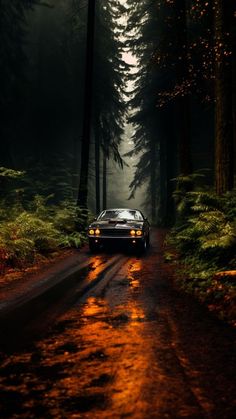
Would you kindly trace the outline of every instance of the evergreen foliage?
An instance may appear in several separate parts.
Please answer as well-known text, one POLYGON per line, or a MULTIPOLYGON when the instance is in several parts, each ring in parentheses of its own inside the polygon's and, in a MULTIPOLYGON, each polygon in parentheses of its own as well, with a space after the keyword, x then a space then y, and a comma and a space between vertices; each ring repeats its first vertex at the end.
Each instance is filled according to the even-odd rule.
POLYGON ((94 84, 93 107, 93 134, 95 145, 95 157, 96 211, 100 212, 101 194, 103 197, 103 207, 106 207, 108 174, 107 176, 107 159, 112 158, 119 167, 123 168, 124 161, 120 154, 119 147, 121 141, 126 113, 124 97, 124 87, 125 75, 128 69, 122 58, 122 54, 123 44, 119 35, 123 29, 119 22, 119 5, 116 0, 111 0, 105 3, 98 1, 96 11, 95 37, 94 71, 93 86, 94 84), (102 180, 102 195, 100 192, 100 180, 102 180))
POLYGON ((153 65, 152 59, 158 40, 159 33, 157 29, 159 20, 156 11, 156 5, 152 2, 148 0, 146 1, 136 2, 135 5, 130 1, 127 2, 127 12, 129 16, 128 25, 126 29, 127 45, 133 52, 137 60, 137 71, 133 74, 134 88, 130 94, 129 105, 131 109, 129 120, 134 126, 133 136, 134 148, 127 156, 139 156, 139 160, 137 164, 133 180, 130 185, 131 192, 130 198, 134 197, 135 191, 146 182, 147 186, 146 207, 150 208, 152 222, 157 223, 157 217, 158 193, 160 192, 159 173, 160 162, 159 157, 159 118, 157 114, 155 92, 159 83, 159 77, 153 65))
MULTIPOLYGON (((79 247, 85 242, 85 220, 82 215, 81 211, 75 204, 73 200, 63 201, 55 203, 53 195, 41 195, 29 196, 21 186, 21 195, 14 182, 12 182, 7 194, 0 202, 0 270, 3 271, 7 267, 22 267, 34 263, 40 253, 45 256, 62 247, 79 247)), ((19 177, 22 182, 26 174, 12 169, 1 168, 1 174, 5 181, 10 181, 14 180, 17 184, 19 177)))
POLYGON ((116 32, 119 28, 117 21, 118 14, 115 8, 115 1, 110 1, 105 4, 101 2, 98 4, 97 9, 95 32, 95 56, 94 60, 95 64, 94 73, 94 118, 93 122, 95 137, 95 142, 97 133, 99 130, 99 136, 103 152, 109 157, 112 156, 116 162, 122 166, 122 159, 119 153, 118 146, 120 142, 123 131, 122 127, 124 122, 126 112, 123 97, 124 81, 124 75, 129 67, 122 61, 122 43, 116 38, 116 32))
MULTIPOLYGON (((234 154, 232 144, 232 128, 235 123, 235 116, 232 123, 232 116, 235 112, 232 103, 232 88, 235 96, 235 72, 232 72, 232 65, 235 65, 235 5, 233 1, 225 2, 220 1, 205 2, 178 0, 153 2, 149 0, 134 2, 130 0, 127 4, 127 12, 130 17, 127 33, 129 37, 128 45, 136 56, 138 72, 134 74, 135 86, 129 103, 133 109, 131 120, 135 127, 134 141, 136 146, 132 153, 137 156, 141 150, 142 154, 131 186, 131 197, 140 185, 147 181, 149 199, 151 203, 153 221, 163 224, 170 218, 167 214, 174 211, 171 205, 172 190, 170 181, 177 173, 185 175, 204 166, 204 164, 213 169, 216 182, 216 189, 218 194, 229 191, 233 184, 233 164, 234 154), (214 145, 214 121, 215 119, 216 162, 213 166, 213 155, 209 152, 214 145), (155 161, 155 168, 150 165, 155 161), (147 158, 148 154, 152 155, 151 159, 147 158), (215 108, 214 101, 218 104, 215 108)), ((210 181, 213 186, 212 177, 210 181)))
MULTIPOLYGON (((212 274, 219 270, 233 269, 235 264, 236 244, 236 218, 235 207, 236 191, 228 193, 220 197, 210 190, 197 190, 186 192, 177 190, 175 197, 177 204, 177 216, 176 225, 171 234, 171 242, 175 245, 179 252, 182 260, 190 278, 194 280, 210 278, 212 274)), ((181 185, 183 180, 181 177, 181 185)))
MULTIPOLYGON (((235 306, 236 286, 235 282, 236 250, 236 214, 235 210, 236 194, 235 190, 219 197, 214 191, 204 188, 195 187, 195 189, 187 192, 184 186, 186 181, 188 186, 190 181, 192 185, 196 184, 196 179, 200 179, 198 173, 193 176, 184 177, 176 178, 178 186, 175 196, 177 207, 177 217, 176 224, 169 236, 168 241, 177 250, 179 257, 177 264, 179 268, 177 281, 182 288, 187 292, 193 294, 202 302, 208 305, 210 309, 215 311, 219 317, 235 325, 235 306)), ((167 260, 173 260, 173 255, 167 255, 167 260)))

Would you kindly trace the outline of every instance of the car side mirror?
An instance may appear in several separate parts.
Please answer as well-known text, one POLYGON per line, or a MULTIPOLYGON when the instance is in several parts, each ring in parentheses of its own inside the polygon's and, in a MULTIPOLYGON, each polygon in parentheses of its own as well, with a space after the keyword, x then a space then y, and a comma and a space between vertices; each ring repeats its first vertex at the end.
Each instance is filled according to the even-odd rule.
POLYGON ((95 221, 97 220, 97 217, 96 217, 92 220, 95 221))

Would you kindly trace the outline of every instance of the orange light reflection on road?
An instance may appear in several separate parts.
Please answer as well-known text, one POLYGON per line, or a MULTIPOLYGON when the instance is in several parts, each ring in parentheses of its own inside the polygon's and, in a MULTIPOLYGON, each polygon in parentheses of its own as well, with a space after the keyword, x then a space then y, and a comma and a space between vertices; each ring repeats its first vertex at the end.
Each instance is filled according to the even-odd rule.
POLYGON ((130 285, 135 288, 139 286, 139 280, 137 279, 138 275, 142 268, 142 260, 140 259, 141 260, 136 260, 132 261, 132 262, 128 269, 128 280, 130 281, 130 285))
POLYGON ((90 297, 87 301, 83 308, 83 315, 86 317, 96 316, 100 314, 104 313, 104 303, 102 299, 101 300, 94 297, 90 297))
MULTIPOLYGON (((40 355, 33 366, 30 355, 27 359, 15 359, 16 365, 23 361, 28 365, 29 375, 21 375, 21 383, 16 380, 16 387, 11 386, 11 390, 16 389, 27 397, 27 384, 29 380, 31 387, 44 392, 44 397, 40 401, 42 407, 55 417, 81 417, 77 409, 77 403, 85 403, 85 407, 92 400, 98 401, 98 406, 94 405, 91 416, 83 416, 96 419, 120 417, 123 413, 127 416, 137 417, 145 417, 147 402, 143 394, 143 389, 147 388, 148 380, 156 379, 161 387, 164 379, 162 372, 153 359, 153 329, 147 329, 145 314, 142 303, 132 299, 128 299, 126 304, 111 307, 109 298, 99 298, 91 297, 79 308, 74 308, 61 317, 54 330, 50 331, 50 336, 37 344, 36 353, 40 355), (103 401, 110 406, 103 412, 101 408, 103 401), (68 410, 72 409, 72 414, 68 416, 68 410)), ((100 258, 95 258, 96 265, 95 270, 100 269, 100 258)), ((131 268, 134 273, 140 265, 138 261, 136 266, 131 268)), ((124 285, 121 285, 121 293, 126 291, 124 285)), ((32 403, 33 409, 37 402, 36 398, 32 403)))
POLYGON ((87 279, 88 282, 90 282, 97 278, 97 277, 101 272, 104 268, 104 262, 101 256, 95 256, 91 258, 92 266, 86 279, 87 279))
POLYGON ((141 321, 141 320, 145 319, 145 314, 143 310, 140 306, 134 304, 130 305, 132 304, 129 305, 130 314, 130 318, 134 321, 141 321))
MULTIPOLYGON (((168 300, 165 288, 161 298, 157 299, 155 293, 162 288, 155 288, 156 278, 152 273, 158 274, 160 261, 151 264, 143 259, 130 258, 119 271, 110 283, 107 283, 102 291, 96 294, 91 293, 87 301, 83 300, 59 317, 41 340, 37 338, 33 345, 26 346, 24 351, 14 352, 10 354, 0 354, 2 367, 0 377, 1 404, 5 402, 6 410, 4 417, 19 417, 23 411, 24 418, 43 417, 77 419, 115 419, 128 417, 136 419, 163 418, 183 418, 216 417, 214 402, 205 383, 209 377, 214 385, 217 381, 211 371, 211 362, 205 369, 204 358, 206 349, 205 340, 207 331, 204 324, 204 335, 200 337, 200 343, 205 342, 200 353, 193 347, 198 338, 189 346, 184 346, 194 335, 195 331, 184 316, 178 325, 178 310, 182 310, 181 301, 177 301, 178 307, 172 311, 170 305, 173 301, 173 290, 168 300), (12 400, 15 395, 17 403, 14 413, 12 400), (151 279, 151 287, 146 286, 151 279)), ((93 265, 88 275, 88 281, 94 280, 104 268, 105 262, 103 256, 95 256, 90 259, 93 265)), ((223 381, 222 387, 217 387, 216 395, 223 393, 227 381, 223 381)), ((222 380, 222 363, 217 376, 222 380)), ((200 330, 200 321, 197 317, 197 331, 200 330)), ((161 279, 164 283, 168 270, 161 279)), ((221 397, 219 406, 223 406, 221 397)), ((210 350, 211 357, 214 350, 210 350)), ((216 359, 220 359, 217 352, 216 359)), ((209 327, 213 324, 210 320, 209 327)))
POLYGON ((143 335, 143 321, 145 318, 145 314, 141 306, 133 301, 129 301, 125 308, 122 304, 111 311, 107 301, 90 297, 82 308, 82 317, 87 319, 80 331, 80 333, 86 343, 86 349, 83 355, 83 362, 80 366, 83 372, 80 383, 84 388, 88 388, 89 382, 94 381, 100 376, 106 376, 109 382, 106 389, 112 401, 112 408, 110 417, 112 417, 112 412, 118 412, 124 409, 128 411, 136 406, 140 397, 141 388, 143 385, 143 379, 146 375, 145 372, 148 368, 150 364, 149 353, 147 349, 143 335))

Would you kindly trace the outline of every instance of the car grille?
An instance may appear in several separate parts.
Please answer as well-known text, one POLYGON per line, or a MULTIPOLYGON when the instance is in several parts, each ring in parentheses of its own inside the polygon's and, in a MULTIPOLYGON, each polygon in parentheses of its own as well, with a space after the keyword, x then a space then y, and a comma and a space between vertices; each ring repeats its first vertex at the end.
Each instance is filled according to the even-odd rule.
POLYGON ((130 230, 128 229, 101 229, 101 236, 105 236, 114 237, 121 236, 119 237, 125 236, 129 237, 130 235, 130 230))

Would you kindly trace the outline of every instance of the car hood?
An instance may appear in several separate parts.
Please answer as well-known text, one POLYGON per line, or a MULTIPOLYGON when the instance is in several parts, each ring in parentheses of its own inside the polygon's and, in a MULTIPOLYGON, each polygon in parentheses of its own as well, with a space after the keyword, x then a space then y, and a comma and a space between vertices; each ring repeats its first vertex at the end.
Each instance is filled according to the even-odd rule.
POLYGON ((118 229, 122 229, 126 228, 129 229, 136 228, 141 229, 143 226, 143 221, 125 220, 107 220, 105 221, 96 221, 91 224, 90 224, 89 228, 95 228, 118 229))

